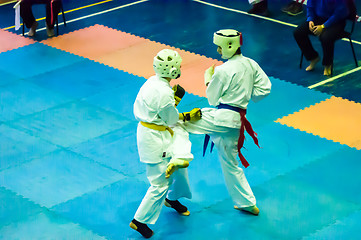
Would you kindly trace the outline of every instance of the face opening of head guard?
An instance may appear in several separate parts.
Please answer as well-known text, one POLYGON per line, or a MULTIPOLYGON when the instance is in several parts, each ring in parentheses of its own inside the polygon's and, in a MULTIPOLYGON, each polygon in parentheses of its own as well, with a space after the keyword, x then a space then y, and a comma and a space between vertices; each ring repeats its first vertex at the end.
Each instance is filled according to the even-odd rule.
POLYGON ((181 65, 182 59, 180 56, 177 51, 172 50, 168 49, 162 49, 154 58, 153 63, 153 67, 156 74, 161 77, 175 79, 180 77, 181 73, 180 67, 181 65))
POLYGON ((214 33, 213 43, 218 46, 221 47, 222 51, 222 58, 224 59, 228 59, 232 57, 237 51, 241 46, 242 44, 243 39, 242 38, 242 34, 236 30, 228 29, 223 29, 225 30, 220 30, 214 33))

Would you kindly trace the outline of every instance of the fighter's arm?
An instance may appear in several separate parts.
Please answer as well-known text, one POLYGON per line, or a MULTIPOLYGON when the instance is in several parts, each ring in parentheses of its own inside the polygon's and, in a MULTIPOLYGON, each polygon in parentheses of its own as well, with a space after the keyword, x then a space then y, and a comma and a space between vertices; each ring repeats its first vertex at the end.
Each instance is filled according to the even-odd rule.
POLYGON ((159 116, 168 126, 176 124, 179 119, 179 113, 172 102, 169 102, 168 104, 161 106, 161 107, 158 113, 159 116))
POLYGON ((206 94, 209 104, 213 106, 217 106, 219 104, 219 100, 221 97, 223 93, 224 87, 224 83, 223 78, 227 77, 220 71, 215 71, 212 77, 211 81, 210 81, 206 90, 206 94))
POLYGON ((265 97, 270 94, 271 89, 271 85, 272 85, 270 80, 266 74, 257 63, 254 62, 255 66, 254 66, 256 70, 254 75, 255 79, 252 94, 252 100, 255 102, 259 101, 265 97))

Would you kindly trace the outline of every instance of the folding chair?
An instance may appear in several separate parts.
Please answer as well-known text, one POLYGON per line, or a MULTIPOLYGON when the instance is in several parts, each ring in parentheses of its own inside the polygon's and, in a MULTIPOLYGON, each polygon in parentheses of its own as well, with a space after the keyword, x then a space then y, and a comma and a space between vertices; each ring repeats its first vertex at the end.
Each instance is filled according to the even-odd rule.
MULTIPOLYGON (((66 25, 66 21, 63 8, 63 4, 62 0, 60 0, 60 5, 61 3, 60 9, 62 14, 64 25, 65 27, 66 25)), ((57 35, 59 35, 58 19, 58 13, 55 18, 56 30, 57 35)), ((22 31, 23 37, 25 34, 25 25, 23 22, 22 31)))
MULTIPOLYGON (((353 55, 356 67, 358 67, 358 61, 354 50, 353 43, 351 37, 354 31, 356 20, 356 8, 355 4, 353 0, 349 0, 349 3, 350 13, 346 20, 348 22, 350 22, 351 26, 349 30, 348 29, 347 31, 345 26, 345 30, 339 35, 338 40, 345 38, 347 38, 349 41, 353 55)), ((303 53, 301 51, 300 68, 302 68, 303 57, 303 53)), ((333 64, 331 67, 331 76, 333 73, 333 64)))

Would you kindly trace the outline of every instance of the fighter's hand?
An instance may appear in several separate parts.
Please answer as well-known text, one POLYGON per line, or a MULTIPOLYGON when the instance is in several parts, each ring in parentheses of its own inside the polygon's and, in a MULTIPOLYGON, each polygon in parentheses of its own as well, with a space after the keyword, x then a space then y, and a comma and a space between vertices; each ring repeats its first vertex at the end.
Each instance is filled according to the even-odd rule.
POLYGON ((190 113, 190 121, 196 121, 201 119, 202 115, 201 109, 199 108, 195 108, 191 110, 190 113))
POLYGON ((185 121, 183 122, 188 121, 196 121, 201 119, 202 115, 201 109, 199 108, 195 108, 193 109, 189 112, 180 113, 179 115, 179 119, 185 121))
POLYGON ((185 91, 183 87, 182 87, 178 84, 177 84, 172 87, 174 88, 172 88, 174 92, 175 106, 177 106, 185 94, 185 91))
POLYGON ((214 73, 214 70, 215 64, 214 64, 206 70, 204 75, 205 85, 208 86, 208 85, 211 81, 212 77, 214 73))

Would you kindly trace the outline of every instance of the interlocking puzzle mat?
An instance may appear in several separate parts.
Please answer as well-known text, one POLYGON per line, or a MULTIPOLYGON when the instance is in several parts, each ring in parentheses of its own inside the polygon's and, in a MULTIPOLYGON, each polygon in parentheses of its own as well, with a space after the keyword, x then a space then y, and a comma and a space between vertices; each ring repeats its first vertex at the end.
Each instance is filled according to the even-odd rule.
MULTIPOLYGON (((149 186, 145 174, 144 165, 139 162, 136 144, 136 123, 132 111, 132 106, 139 88, 152 73, 152 58, 162 48, 175 48, 103 26, 97 25, 37 43, 31 43, 0 52, 0 72, 4 77, 0 79, 0 196, 3 203, 0 208, 0 238, 15 239, 25 236, 33 239, 57 237, 63 239, 141 239, 140 235, 127 226, 149 186)), ((248 137, 243 152, 252 165, 245 172, 255 194, 261 211, 260 217, 255 217, 233 210, 233 205, 226 190, 216 151, 202 156, 203 136, 191 135, 192 149, 195 157, 188 170, 194 199, 184 201, 192 213, 189 218, 180 217, 170 209, 164 208, 157 224, 152 227, 156 234, 153 239, 175 238, 183 239, 244 239, 329 239, 338 236, 353 240, 360 228, 360 195, 357 191, 360 185, 358 173, 361 169, 359 144, 361 134, 357 135, 359 119, 359 104, 289 83, 270 76, 273 86, 271 95, 260 102, 249 105, 248 117, 259 135, 261 150, 254 146, 248 137)), ((205 107, 209 105, 204 97, 203 71, 213 64, 222 62, 193 53, 177 49, 183 58, 182 77, 178 82, 188 90, 179 107, 179 111, 186 111, 194 107, 205 107)))

